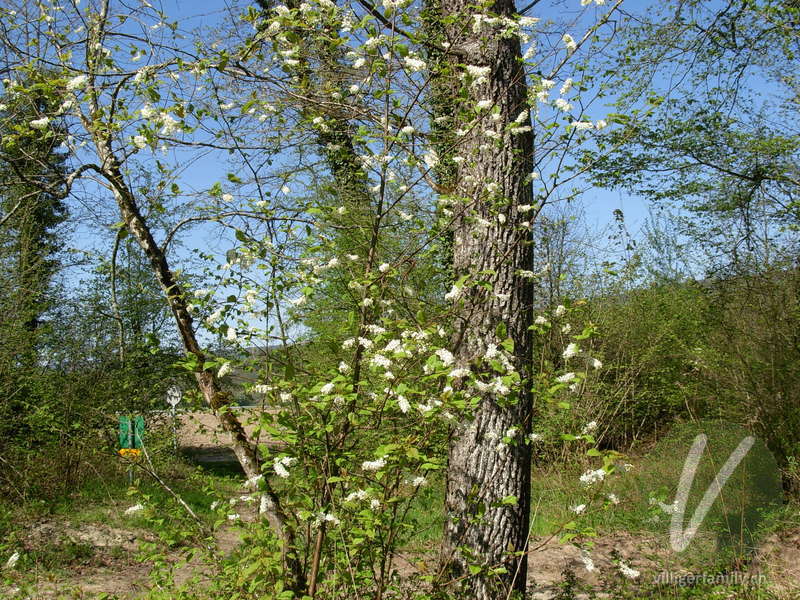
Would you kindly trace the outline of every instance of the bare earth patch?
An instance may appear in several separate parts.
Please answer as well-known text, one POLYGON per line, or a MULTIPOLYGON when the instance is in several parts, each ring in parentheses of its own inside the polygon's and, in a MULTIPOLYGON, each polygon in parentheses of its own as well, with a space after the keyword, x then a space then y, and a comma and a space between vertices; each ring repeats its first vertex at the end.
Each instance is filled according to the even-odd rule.
MULTIPOLYGON (((152 536, 146 532, 89 524, 76 528, 61 526, 52 520, 34 526, 24 545, 29 549, 58 535, 96 547, 97 553, 89 565, 71 565, 67 574, 51 578, 44 577, 37 581, 35 594, 17 595, 16 590, 0 588, 0 597, 36 600, 55 600, 61 598, 91 598, 101 593, 116 595, 121 599, 131 600, 141 597, 150 587, 148 579, 149 567, 134 560, 135 549, 140 541, 152 541, 152 536), (113 557, 108 551, 114 548, 121 548, 113 557)), ((573 571, 580 589, 585 587, 599 589, 604 579, 619 577, 619 568, 615 562, 620 560, 640 573, 636 581, 650 583, 669 563, 669 552, 660 540, 620 533, 596 538, 590 554, 594 569, 588 569, 580 551, 572 545, 559 543, 556 539, 538 538, 531 540, 532 551, 529 557, 529 591, 533 600, 549 600, 557 594, 565 570, 573 571)), ((795 600, 800 595, 800 529, 771 536, 758 552, 748 572, 754 574, 763 572, 769 575, 770 589, 780 597, 795 600)), ((230 552, 241 542, 235 528, 225 527, 217 535, 217 546, 224 552, 230 552)), ((402 576, 408 577, 418 572, 419 566, 425 563, 423 554, 418 557, 401 556, 396 567, 402 576)), ((176 579, 180 582, 202 573, 201 565, 189 563, 176 571, 176 579)), ((235 510, 247 521, 255 520, 255 508, 252 503, 237 502, 235 510)), ((168 558, 177 563, 182 559, 179 552, 172 552, 168 558)), ((576 593, 576 600, 590 598, 587 593, 576 593)), ((598 592, 597 598, 610 597, 598 592)))

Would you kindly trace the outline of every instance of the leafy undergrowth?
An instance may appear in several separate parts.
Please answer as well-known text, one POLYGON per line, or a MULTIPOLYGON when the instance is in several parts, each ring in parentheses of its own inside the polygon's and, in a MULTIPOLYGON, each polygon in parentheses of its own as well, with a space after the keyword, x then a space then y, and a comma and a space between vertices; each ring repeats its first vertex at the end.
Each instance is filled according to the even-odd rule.
MULTIPOLYGON (((201 528, 210 529, 216 517, 211 505, 215 497, 231 495, 240 485, 240 478, 232 473, 212 474, 179 460, 170 459, 161 466, 161 476, 173 491, 191 507, 199 522, 189 515, 175 510, 176 502, 173 495, 143 471, 137 469, 132 482, 124 465, 116 463, 100 476, 86 480, 81 488, 72 494, 46 502, 30 502, 23 505, 0 504, 0 567, 10 559, 14 567, 0 570, 0 598, 81 598, 103 593, 103 588, 116 588, 127 579, 146 581, 149 567, 140 562, 141 543, 156 545, 168 552, 199 542, 201 528), (75 584, 84 577, 98 579, 97 583, 75 584)), ((133 580, 128 589, 146 589, 133 580)))
MULTIPOLYGON (((252 526, 225 523, 225 513, 237 512, 245 522, 256 507, 242 493, 242 477, 228 470, 201 470, 176 460, 165 467, 162 476, 199 518, 199 524, 178 506, 173 496, 152 480, 140 479, 130 486, 125 471, 89 482, 77 493, 52 503, 0 508, 0 561, 5 562, 15 551, 20 553, 15 568, 0 571, 0 597, 12 599, 140 598, 156 587, 184 586, 194 598, 207 586, 208 558, 191 561, 189 549, 213 544, 225 559, 220 572, 233 579, 241 578, 236 561, 254 551, 254 546, 241 544, 242 537, 252 535, 252 526), (234 505, 211 508, 218 498, 230 498, 234 505), (129 507, 141 504, 142 509, 126 514, 129 507), (217 531, 210 538, 201 531, 217 531), (155 580, 150 570, 157 565, 155 580)), ((591 598, 678 600, 697 598, 739 598, 743 600, 794 600, 800 596, 797 586, 799 557, 790 552, 800 552, 800 512, 796 503, 789 503, 764 519, 760 550, 735 561, 720 553, 711 574, 728 577, 721 582, 698 581, 692 577, 701 571, 688 560, 674 558, 665 546, 667 521, 652 518, 657 514, 636 468, 591 490, 579 482, 582 466, 575 464, 537 470, 534 474, 531 547, 529 586, 532 598, 567 600, 591 598), (572 507, 586 502, 590 495, 618 494, 619 504, 585 512, 570 543, 561 543, 552 534, 569 532, 563 526, 576 520, 572 507), (620 573, 620 563, 641 572, 635 579, 620 573), (744 585, 734 578, 742 572, 755 576, 754 583, 744 585), (591 556, 594 569, 588 571, 583 554, 591 556), (666 573, 676 580, 666 581, 655 579, 666 573)), ((404 550, 395 563, 401 578, 411 578, 432 572, 442 525, 443 482, 431 479, 418 495, 410 512, 404 550)))

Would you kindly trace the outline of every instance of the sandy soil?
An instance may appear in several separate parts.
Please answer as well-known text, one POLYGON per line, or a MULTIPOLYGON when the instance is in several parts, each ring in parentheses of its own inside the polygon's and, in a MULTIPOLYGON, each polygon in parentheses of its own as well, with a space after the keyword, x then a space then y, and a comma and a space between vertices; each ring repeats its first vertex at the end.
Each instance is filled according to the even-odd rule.
MULTIPOLYGON (((216 417, 208 412, 187 412, 178 414, 178 438, 180 446, 196 448, 225 446, 228 442, 228 435, 222 430, 216 417)), ((261 410, 257 408, 249 408, 242 407, 233 410, 239 417, 248 435, 252 435, 257 426, 261 410)))
MULTIPOLYGON (((26 545, 34 545, 38 540, 49 539, 56 534, 96 546, 97 552, 91 563, 86 565, 73 565, 68 576, 37 582, 35 595, 18 596, 13 588, 0 588, 0 598, 26 598, 30 600, 54 600, 62 598, 90 598, 101 593, 112 594, 126 600, 133 600, 149 589, 148 568, 130 558, 139 542, 153 539, 147 532, 114 528, 98 525, 84 525, 77 529, 48 520, 33 528, 26 545), (115 547, 121 548, 125 552, 116 552, 114 559, 107 551, 115 547)), ((531 540, 533 550, 529 558, 529 589, 532 600, 550 600, 557 594, 565 569, 575 573, 579 590, 588 586, 602 591, 603 581, 621 578, 614 560, 620 560, 640 572, 638 581, 652 581, 659 573, 659 565, 663 565, 667 552, 660 541, 622 533, 597 538, 590 555, 594 564, 593 570, 588 570, 579 550, 568 544, 561 544, 555 539, 536 538, 531 540)), ((765 572, 770 575, 770 590, 787 600, 797 600, 800 596, 800 529, 773 536, 767 540, 746 572, 752 575, 765 572)), ((434 560, 430 555, 419 554, 398 556, 396 567, 401 576, 408 577, 418 573, 425 574, 434 560)), ((221 552, 229 552, 241 542, 235 528, 224 527, 217 533, 217 546, 221 552)), ((189 561, 175 572, 178 583, 203 574, 204 568, 201 564, 189 561)), ((255 503, 238 502, 235 508, 247 522, 255 520, 255 503)), ((578 600, 591 598, 585 591, 578 591, 574 597, 578 600)), ((174 551, 169 557, 176 562, 180 561, 180 554, 174 551)), ((595 598, 611 597, 599 590, 595 598)))

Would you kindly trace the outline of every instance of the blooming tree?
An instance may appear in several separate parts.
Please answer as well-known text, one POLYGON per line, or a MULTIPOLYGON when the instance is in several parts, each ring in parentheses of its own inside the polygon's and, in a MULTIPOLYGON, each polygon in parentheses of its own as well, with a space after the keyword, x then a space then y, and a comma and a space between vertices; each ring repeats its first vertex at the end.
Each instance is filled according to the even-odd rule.
MULTIPOLYGON (((179 26, 146 2, 135 9, 106 0, 84 6, 47 4, 2 9, 11 27, 3 42, 17 72, 46 64, 52 73, 40 86, 60 101, 26 125, 48 136, 57 121, 71 133, 65 145, 75 166, 67 182, 83 178, 113 199, 122 226, 137 240, 163 290, 203 396, 218 417, 270 523, 280 579, 292 593, 345 593, 369 585, 380 598, 389 584, 396 549, 409 529, 409 506, 432 476, 447 471, 446 519, 442 566, 432 583, 461 586, 474 598, 504 597, 525 590, 532 435, 533 270, 531 223, 549 194, 537 171, 549 160, 559 164, 559 149, 599 134, 605 125, 577 111, 572 79, 563 74, 610 12, 576 38, 564 33, 551 53, 536 47, 536 19, 519 15, 508 1, 475 6, 456 0, 420 5, 403 0, 336 4, 328 0, 248 7, 210 44, 181 39, 179 26), (269 436, 271 445, 247 437, 221 384, 233 369, 234 359, 215 358, 203 347, 201 330, 219 335, 231 348, 280 345, 257 370, 258 382, 248 390, 268 404, 257 435, 269 436), (214 267, 211 287, 192 290, 170 260, 169 249, 182 230, 210 218, 227 229, 225 259, 201 252, 214 267), (182 188, 177 164, 206 154, 234 157, 219 182, 192 194, 182 188), (160 240, 148 216, 173 212, 177 216, 160 240), (144 189, 133 184, 131 173, 142 165, 153 171, 155 183, 144 189), (546 123, 539 155, 532 131, 546 123), (22 40, 41 39, 33 54, 22 40), (434 267, 443 257, 449 264, 444 275, 434 267), (559 97, 550 96, 560 79, 559 97)), ((20 78, 4 83, 10 94, 29 93, 20 78)), ((578 347, 568 346, 565 360, 577 355, 578 347)))

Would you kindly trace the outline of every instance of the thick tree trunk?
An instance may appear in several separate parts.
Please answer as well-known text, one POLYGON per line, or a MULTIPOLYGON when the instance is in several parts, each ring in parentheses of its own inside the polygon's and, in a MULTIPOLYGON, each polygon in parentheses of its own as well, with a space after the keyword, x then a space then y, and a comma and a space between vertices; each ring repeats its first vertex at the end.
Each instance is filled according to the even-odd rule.
MULTIPOLYGON (((475 9, 467 0, 440 0, 441 13, 451 45, 450 76, 457 79, 461 69, 456 63, 490 67, 485 83, 469 86, 469 99, 460 101, 453 113, 474 115, 479 101, 491 101, 491 108, 483 109, 481 123, 467 134, 456 151, 465 159, 458 168, 454 196, 465 204, 454 207, 453 267, 455 277, 479 274, 494 285, 492 291, 467 285, 456 303, 457 320, 454 350, 458 366, 487 366, 483 358, 491 344, 499 345, 507 335, 515 344, 508 358, 522 380, 507 393, 495 387, 474 389, 480 400, 473 419, 454 428, 449 450, 444 557, 455 576, 469 575, 470 564, 485 567, 481 574, 463 579, 468 597, 479 599, 505 599, 514 591, 524 593, 527 570, 526 548, 529 523, 531 454, 527 436, 530 431, 532 406, 530 383, 533 282, 530 274, 533 258, 528 212, 520 206, 533 204, 529 180, 532 167, 532 137, 529 116, 519 117, 528 107, 525 77, 520 59, 520 44, 516 37, 501 37, 502 23, 473 28, 475 9), (506 573, 489 574, 494 567, 504 567, 506 573)), ((516 11, 511 0, 499 0, 487 11, 503 17, 513 17, 516 11)), ((497 374, 481 378, 489 384, 497 374)), ((459 127, 457 116, 451 126, 459 127)))

